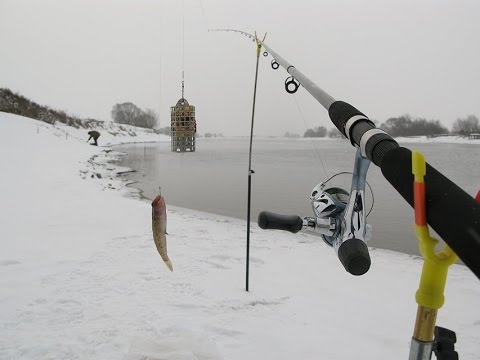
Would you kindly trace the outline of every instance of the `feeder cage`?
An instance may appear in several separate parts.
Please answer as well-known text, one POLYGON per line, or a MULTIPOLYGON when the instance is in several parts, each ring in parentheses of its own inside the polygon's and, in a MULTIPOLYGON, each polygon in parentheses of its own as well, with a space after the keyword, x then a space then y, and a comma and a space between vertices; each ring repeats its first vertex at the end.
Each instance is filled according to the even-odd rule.
POLYGON ((176 105, 171 107, 171 152, 195 152, 195 147, 196 122, 195 120, 195 106, 189 104, 187 100, 182 97, 177 103, 176 105))

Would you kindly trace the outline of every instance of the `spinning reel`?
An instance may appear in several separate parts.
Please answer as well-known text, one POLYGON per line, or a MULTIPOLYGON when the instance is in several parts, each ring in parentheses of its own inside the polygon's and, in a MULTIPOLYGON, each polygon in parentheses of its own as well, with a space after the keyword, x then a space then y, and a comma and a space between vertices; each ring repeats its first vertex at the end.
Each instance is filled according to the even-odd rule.
POLYGON ((371 237, 371 225, 366 223, 365 198, 365 192, 366 176, 370 161, 362 156, 360 150, 357 150, 352 177, 352 183, 350 192, 338 187, 327 187, 327 184, 335 175, 314 187, 310 195, 310 200, 314 216, 302 218, 296 215, 286 216, 264 211, 259 214, 258 223, 261 229, 275 229, 284 230, 294 233, 301 231, 313 231, 320 234, 325 243, 333 247, 345 269, 353 275, 363 275, 369 270, 371 262, 366 243, 371 237))

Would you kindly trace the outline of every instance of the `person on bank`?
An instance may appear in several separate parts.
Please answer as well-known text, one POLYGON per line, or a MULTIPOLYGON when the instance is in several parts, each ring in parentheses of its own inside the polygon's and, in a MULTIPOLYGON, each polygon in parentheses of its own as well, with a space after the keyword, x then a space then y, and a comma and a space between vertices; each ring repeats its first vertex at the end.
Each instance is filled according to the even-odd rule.
POLYGON ((92 145, 98 146, 97 140, 100 136, 100 133, 96 131, 93 130, 88 132, 88 135, 90 135, 89 139, 86 141, 89 142, 93 137, 94 143, 92 145))

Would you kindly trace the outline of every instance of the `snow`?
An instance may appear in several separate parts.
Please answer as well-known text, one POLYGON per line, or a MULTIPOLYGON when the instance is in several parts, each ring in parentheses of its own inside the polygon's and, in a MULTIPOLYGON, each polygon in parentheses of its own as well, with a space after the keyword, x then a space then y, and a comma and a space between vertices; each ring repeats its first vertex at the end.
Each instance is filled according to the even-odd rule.
POLYGON ((466 137, 461 136, 457 136, 451 135, 453 136, 445 136, 431 137, 423 136, 401 137, 396 137, 395 140, 401 145, 404 143, 440 143, 457 144, 461 144, 480 145, 480 139, 469 139, 466 137))
MULTIPOLYGON (((410 255, 371 248, 372 268, 363 277, 354 277, 345 272, 333 251, 315 236, 263 231, 253 224, 252 233, 250 293, 244 291, 246 225, 243 221, 181 208, 168 207, 169 254, 175 270, 171 274, 158 255, 151 234, 151 207, 149 203, 126 196, 130 191, 115 173, 122 170, 110 162, 117 154, 107 148, 88 146, 86 130, 53 126, 10 114, 0 113, 0 187, 3 191, 0 206, 0 359, 165 359, 174 360, 207 359, 407 359, 416 310, 415 295, 423 261, 410 255)), ((478 359, 480 336, 480 282, 465 266, 455 265, 450 269, 445 306, 439 311, 438 324, 457 331, 457 348, 461 359, 478 359)), ((168 138, 144 132, 131 137, 102 134, 99 144, 134 141, 168 141, 168 138)))

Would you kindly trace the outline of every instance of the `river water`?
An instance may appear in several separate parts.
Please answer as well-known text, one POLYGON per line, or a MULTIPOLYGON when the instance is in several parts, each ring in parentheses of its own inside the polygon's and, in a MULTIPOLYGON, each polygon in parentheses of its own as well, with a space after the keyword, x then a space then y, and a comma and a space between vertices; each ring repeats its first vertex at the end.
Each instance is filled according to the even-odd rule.
MULTIPOLYGON (((127 153, 119 163, 136 171, 125 175, 128 179, 136 182, 133 186, 140 189, 143 197, 153 200, 160 186, 168 204, 246 220, 247 204, 248 153, 249 139, 197 139, 197 151, 193 153, 171 153, 169 143, 136 144, 117 146, 115 150, 127 153)), ((255 172, 252 176, 252 221, 256 221, 259 212, 265 210, 285 214, 297 214, 301 216, 312 216, 309 195, 313 187, 338 172, 352 172, 355 149, 344 140, 320 139, 254 139, 253 147, 252 168, 255 172)), ((417 241, 413 232, 413 211, 383 177, 379 168, 372 163, 366 179, 374 190, 374 207, 367 221, 374 227, 369 246, 414 254, 418 254, 417 241)), ((475 195, 480 188, 480 145, 411 143, 404 146, 423 152, 428 162, 470 194, 475 195)), ((350 176, 341 175, 334 178, 330 184, 350 190, 350 176)), ((373 198, 368 193, 366 205, 369 209, 373 198)))

